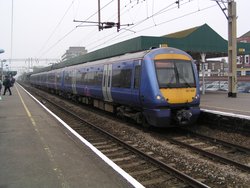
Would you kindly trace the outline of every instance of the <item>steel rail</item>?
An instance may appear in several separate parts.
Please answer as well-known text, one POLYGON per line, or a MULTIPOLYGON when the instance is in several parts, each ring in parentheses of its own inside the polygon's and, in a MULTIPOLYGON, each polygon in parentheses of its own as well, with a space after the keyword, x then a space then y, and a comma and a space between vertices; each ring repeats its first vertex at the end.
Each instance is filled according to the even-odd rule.
POLYGON ((196 147, 190 145, 180 141, 174 139, 169 137, 165 137, 168 141, 174 144, 175 144, 191 149, 196 152, 207 157, 214 159, 218 161, 220 161, 227 164, 233 165, 244 171, 249 172, 250 172, 250 167, 241 163, 239 163, 230 159, 226 158, 216 154, 206 151, 196 147))
POLYGON ((214 143, 218 143, 224 145, 226 147, 228 147, 236 149, 239 151, 244 152, 250 154, 250 148, 244 147, 239 145, 224 141, 224 140, 219 139, 211 137, 210 137, 197 133, 191 131, 186 129, 184 129, 182 130, 189 133, 186 134, 190 134, 195 136, 199 138, 206 139, 211 142, 214 143))

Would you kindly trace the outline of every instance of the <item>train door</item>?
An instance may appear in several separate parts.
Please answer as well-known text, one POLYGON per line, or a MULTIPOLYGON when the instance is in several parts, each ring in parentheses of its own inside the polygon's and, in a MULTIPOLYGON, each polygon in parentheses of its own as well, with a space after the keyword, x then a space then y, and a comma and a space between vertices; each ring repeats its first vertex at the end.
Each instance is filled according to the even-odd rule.
POLYGON ((72 79, 72 84, 71 82, 72 86, 72 90, 73 94, 77 94, 76 83, 76 77, 77 69, 73 69, 72 71, 71 69, 72 79))
POLYGON ((106 64, 108 65, 104 65, 103 75, 102 88, 103 95, 104 101, 108 101, 112 102, 112 100, 113 102, 111 93, 112 71, 112 64, 106 64))
POLYGON ((133 81, 131 93, 131 98, 132 104, 137 105, 141 104, 140 103, 140 84, 141 78, 140 80, 141 76, 141 60, 135 60, 133 64, 133 81))

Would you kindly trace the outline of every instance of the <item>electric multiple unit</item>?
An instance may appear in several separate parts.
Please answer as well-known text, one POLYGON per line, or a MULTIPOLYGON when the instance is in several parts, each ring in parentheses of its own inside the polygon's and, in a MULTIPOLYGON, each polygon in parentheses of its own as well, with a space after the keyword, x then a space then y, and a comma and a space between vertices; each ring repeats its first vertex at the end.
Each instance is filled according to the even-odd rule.
POLYGON ((39 87, 44 88, 64 96, 75 99, 84 103, 89 104, 101 109, 112 112, 119 116, 125 116, 133 119, 138 123, 147 126, 165 127, 189 124, 195 122, 200 112, 199 103, 200 105, 199 84, 197 70, 192 58, 186 52, 173 48, 167 47, 126 54, 114 57, 53 70, 47 72, 43 72, 31 75, 30 81, 32 85, 39 87))

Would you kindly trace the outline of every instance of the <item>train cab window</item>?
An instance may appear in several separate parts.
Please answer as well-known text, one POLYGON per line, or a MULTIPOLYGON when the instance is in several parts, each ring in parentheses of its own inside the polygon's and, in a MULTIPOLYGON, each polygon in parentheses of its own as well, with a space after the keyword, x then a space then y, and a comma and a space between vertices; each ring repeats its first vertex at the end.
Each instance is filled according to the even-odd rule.
POLYGON ((176 67, 179 79, 179 83, 182 84, 186 84, 191 85, 189 84, 194 84, 194 76, 193 72, 192 65, 193 64, 189 63, 176 62, 176 67))
POLYGON ((178 83, 176 81, 175 65, 171 62, 156 62, 156 68, 157 76, 160 87, 170 86, 170 85, 178 83))
POLYGON ((178 60, 162 60, 160 61, 155 61, 156 72, 159 85, 160 88, 183 87, 195 87, 195 82, 193 70, 192 65, 190 61, 178 60))

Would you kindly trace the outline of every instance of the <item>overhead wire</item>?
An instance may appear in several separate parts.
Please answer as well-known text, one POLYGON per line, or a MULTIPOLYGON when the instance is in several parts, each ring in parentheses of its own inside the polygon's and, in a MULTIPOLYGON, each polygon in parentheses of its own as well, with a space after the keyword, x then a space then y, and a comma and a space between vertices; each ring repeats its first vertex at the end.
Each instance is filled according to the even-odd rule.
MULTIPOLYGON (((153 19, 156 16, 158 16, 172 9, 176 8, 176 6, 172 7, 172 6, 176 4, 175 2, 170 4, 158 11, 154 13, 152 11, 152 15, 140 20, 132 26, 129 26, 124 29, 124 31, 122 31, 117 34, 117 32, 112 33, 102 38, 102 40, 107 39, 107 40, 102 43, 97 45, 92 48, 88 49, 90 51, 94 50, 106 44, 132 35, 130 32, 128 35, 122 36, 120 36, 124 34, 151 18, 153 19), (109 37, 113 36, 112 37, 112 38, 109 37)), ((169 20, 167 20, 156 25, 154 21, 154 26, 150 26, 140 30, 136 31, 136 33, 138 33, 152 28, 169 22, 172 21, 185 17, 200 11, 206 10, 206 9, 214 7, 216 5, 208 7, 207 7, 187 14, 176 17, 169 20)), ((43 54, 47 53, 53 48, 60 42, 73 32, 76 28, 75 26, 75 28, 71 30, 67 33, 55 43, 44 53, 43 54)), ((86 19, 86 21, 93 17, 93 16, 97 14, 97 12, 94 13, 86 19)), ((114 1, 115 0, 111 0, 110 2, 103 7, 102 6, 102 10, 104 8, 114 1)), ((93 42, 92 40, 91 44, 93 44, 102 41, 99 39, 93 42)), ((188 0, 188 1, 183 3, 182 5, 186 4, 194 0, 188 0)), ((94 36, 92 31, 89 35, 94 36)), ((185 0, 181 0, 183 1, 185 0)))
MULTIPOLYGON (((214 7, 217 5, 211 5, 211 6, 201 9, 188 13, 172 19, 162 22, 156 25, 158 26, 172 21, 183 18, 184 17, 189 16, 196 13, 200 11, 203 11, 214 7)), ((149 26, 151 27, 144 28, 136 32, 139 32, 144 31, 150 29, 155 26, 149 26)))
MULTIPOLYGON (((161 12, 166 9, 170 7, 175 4, 175 3, 176 2, 172 3, 169 5, 168 5, 162 9, 148 17, 145 18, 139 21, 130 27, 129 28, 130 30, 144 22, 153 16, 157 15, 161 15, 158 13, 161 12)), ((121 32, 114 37, 110 39, 109 38, 109 42, 113 40, 124 33, 127 32, 126 30, 122 32, 121 32)), ((89 49, 92 50, 93 50, 105 44, 106 44, 107 41, 105 41, 105 42, 99 45, 95 46, 96 47, 89 49)))
MULTIPOLYGON (((93 42, 94 41, 92 41, 87 44, 84 44, 87 46, 92 45, 103 40, 108 37, 117 33, 116 31, 114 32, 111 34, 110 34, 107 36, 102 37, 102 39, 98 39, 93 42)), ((80 43, 86 39, 90 40, 92 38, 96 36, 94 34, 93 36, 93 31, 95 30, 91 30, 91 32, 85 36, 84 36, 83 40, 82 38, 80 43)), ((129 3, 127 4, 122 8, 121 12, 121 16, 126 13, 126 9, 129 3), (125 11, 124 9, 125 6, 125 11)), ((116 15, 118 13, 115 13, 106 20, 108 20, 113 19, 116 15)), ((108 3, 109 5, 112 1, 108 3)), ((130 4, 132 1, 130 0, 130 4)), ((107 6, 103 7, 104 8, 107 6)))
MULTIPOLYGON (((52 45, 45 51, 40 55, 40 57, 46 54, 51 50, 59 43, 74 31, 75 31, 77 27, 74 28, 68 32, 56 42, 52 45)), ((50 38, 46 41, 45 46, 47 43, 54 34, 57 28, 61 23, 63 19, 73 4, 73 2, 76 0, 73 0, 71 4, 65 13, 63 17, 57 26, 54 30, 50 37, 48 37, 50 38)), ((101 8, 101 10, 105 8, 113 2, 115 0, 112 0, 110 1, 105 5, 101 8)), ((86 19, 83 21, 87 21, 99 12, 97 11, 91 15, 86 19)), ((89 32, 91 33, 87 36, 89 36, 89 35, 94 36, 93 33, 94 32, 89 32)), ((106 36, 108 37, 114 34, 113 32, 113 34, 106 36)), ((79 26, 83 24, 82 22, 81 24, 77 25, 79 26)), ((101 41, 99 40, 98 40, 99 42, 101 41)))
POLYGON ((65 17, 71 8, 74 3, 75 0, 72 0, 71 4, 69 6, 60 20, 50 35, 41 48, 38 53, 39 54, 42 52, 52 37, 55 33, 56 31, 59 27, 63 21, 65 17))
MULTIPOLYGON (((51 50, 59 43, 78 28, 76 27, 78 26, 75 27, 68 32, 56 42, 52 45, 45 51, 44 50, 44 54, 43 52, 40 57, 46 54, 51 50)), ((85 21, 87 21, 91 18, 96 14, 98 13, 98 11, 94 13, 88 17, 85 21)), ((111 0, 110 2, 105 5, 100 9, 102 9, 106 7, 112 2, 115 0, 111 0)), ((67 9, 67 13, 68 11, 70 9, 67 9)), ((77 26, 81 25, 82 25, 82 23, 80 24, 77 26)), ((72 6, 71 4, 70 8, 72 6)), ((72 0, 74 1, 76 0, 72 0)))
POLYGON ((46 54, 51 50, 59 43, 74 31, 76 28, 74 28, 67 33, 55 43, 46 50, 40 57, 46 54))
MULTIPOLYGON (((154 2, 156 1, 153 0, 152 3, 152 14, 154 11, 154 2)), ((156 25, 154 18, 153 16, 152 19, 154 23, 155 27, 156 25)))
MULTIPOLYGON (((103 37, 100 39, 98 39, 94 41, 88 42, 90 43, 85 45, 88 46, 92 45, 96 43, 100 43, 100 41, 102 41, 109 37, 114 35, 118 33, 115 31, 113 33, 109 34, 108 35, 103 37)), ((132 7, 128 8, 128 4, 127 4, 122 8, 120 16, 121 14, 121 16, 123 15, 130 9, 132 9, 130 8, 132 7)), ((111 18, 111 16, 107 19, 110 19, 116 16, 116 14, 113 14, 111 18)), ((132 8, 135 8, 136 5, 133 5, 132 8)), ((133 1, 130 1, 130 3, 133 3, 133 1)), ((92 50, 90 47, 90 51, 92 50)), ((92 36, 94 37, 93 33, 92 36)), ((133 0, 136 1, 138 0, 133 0)), ((141 11, 136 11, 139 12, 141 11)), ((122 30, 124 29, 119 29, 122 30)), ((141 8, 140 6, 139 8, 141 8)), ((129 30, 128 28, 127 30, 129 30)), ((86 36, 85 38, 87 38, 86 36)))
MULTIPOLYGON (((157 26, 167 23, 172 21, 177 20, 182 18, 196 13, 202 11, 215 7, 217 6, 215 5, 211 5, 213 6, 209 6, 202 9, 198 8, 200 9, 195 11, 176 17, 177 18, 173 18, 169 20, 159 23, 157 26)), ((115 40, 119 40, 123 38, 125 38, 131 35, 131 33, 130 33, 127 35, 120 37, 119 36, 124 33, 127 31, 125 31, 122 33, 120 33, 116 36, 110 39, 108 39, 108 42, 111 42, 115 40)), ((152 26, 136 31, 136 33, 138 33, 152 28, 156 26, 152 26)), ((96 49, 105 44, 106 44, 107 41, 105 41, 105 42, 99 45, 98 45, 91 49, 92 50, 96 49)), ((145 19, 140 21, 137 23, 141 24, 143 20, 144 21, 148 19, 145 19)), ((137 26, 136 24, 135 26, 131 26, 131 28, 133 28, 137 26)), ((154 14, 152 15, 150 16, 152 17, 154 15, 156 15, 154 14)))
MULTIPOLYGON (((132 25, 131 28, 127 29, 128 28, 124 28, 124 31, 118 33, 120 34, 117 34, 117 32, 113 33, 118 35, 116 35, 116 36, 112 38, 107 41, 106 41, 101 44, 94 47, 90 49, 89 50, 91 51, 105 44, 109 41, 114 40, 115 38, 128 31, 133 31, 131 32, 136 33, 131 29, 138 25, 142 23, 150 18, 151 18, 152 14, 150 17, 148 16, 144 19, 132 25)), ((164 8, 160 10, 161 12, 162 11, 169 7, 169 5, 164 8)), ((101 40, 103 40, 108 37, 114 35, 112 34, 111 34, 106 37, 101 40)), ((134 7, 133 5, 130 9, 134 8, 134 7)), ((100 42, 100 40, 99 40, 95 42, 100 42)), ((160 12, 158 11, 157 13, 156 11, 156 14, 160 12)), ((170 5, 174 4, 176 3, 173 3, 170 5)), ((138 0, 134 0, 136 1, 138 0)), ((131 2, 133 2, 132 0, 131 2)), ((92 42, 91 44, 93 44, 92 42)))
MULTIPOLYGON (((86 39, 90 40, 90 39, 94 37, 96 35, 93 35, 93 32, 96 30, 92 30, 86 35, 85 35, 83 39, 81 39, 79 43, 81 44, 83 40, 84 41, 86 39)), ((102 10, 112 3, 114 0, 112 0, 109 2, 100 9, 102 10)), ((85 20, 83 21, 87 21, 99 12, 97 11, 94 13, 85 20)), ((79 24, 78 26, 82 25, 83 24, 79 24)))

